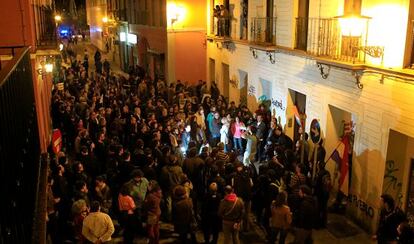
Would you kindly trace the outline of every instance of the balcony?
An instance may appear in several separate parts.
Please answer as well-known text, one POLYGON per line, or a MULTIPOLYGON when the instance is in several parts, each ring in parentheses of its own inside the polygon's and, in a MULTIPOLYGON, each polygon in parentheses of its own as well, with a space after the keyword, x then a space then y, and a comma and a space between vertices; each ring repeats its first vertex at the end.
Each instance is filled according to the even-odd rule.
MULTIPOLYGON (((33 79, 29 47, 6 47, 11 49, 9 53, 13 55, 12 59, 5 64, 0 71, 0 109, 1 113, 0 120, 0 181, 3 206, 0 212, 0 243, 46 243, 46 200, 47 162, 41 160, 40 151, 36 109, 33 86, 33 79)), ((0 50, 6 50, 2 46, 0 50)))
POLYGON ((213 35, 226 38, 226 37, 229 38, 231 37, 231 27, 232 17, 217 17, 219 18, 214 17, 213 20, 211 28, 210 34, 213 35))
POLYGON ((143 25, 147 25, 151 24, 149 22, 149 11, 135 11, 135 20, 136 24, 143 25))
POLYGON ((342 62, 357 64, 366 64, 366 54, 376 58, 382 57, 383 49, 380 47, 371 47, 367 45, 367 29, 363 30, 359 35, 351 35, 346 33, 342 33, 338 18, 296 18, 296 36, 295 49, 303 50, 310 55, 342 62))
POLYGON ((272 17, 254 17, 256 18, 252 18, 251 25, 251 41, 256 44, 260 45, 269 46, 275 46, 276 44, 276 19, 278 18, 272 17))
POLYGON ((56 29, 55 29, 51 31, 53 32, 48 33, 37 38, 36 43, 36 47, 39 49, 56 49, 58 45, 56 29))

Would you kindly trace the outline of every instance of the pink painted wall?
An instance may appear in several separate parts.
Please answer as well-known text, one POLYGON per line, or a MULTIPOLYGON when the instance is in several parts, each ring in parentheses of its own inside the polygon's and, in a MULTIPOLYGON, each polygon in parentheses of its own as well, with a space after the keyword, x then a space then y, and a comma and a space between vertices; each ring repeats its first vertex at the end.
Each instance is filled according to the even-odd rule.
POLYGON ((206 46, 205 41, 206 41, 204 32, 177 32, 175 41, 175 76, 177 80, 180 79, 180 80, 188 82, 188 84, 196 84, 200 80, 206 80, 206 46))
POLYGON ((0 46, 13 46, 18 45, 35 46, 34 21, 33 10, 30 4, 29 0, 20 0, 22 12, 20 9, 19 0, 1 0, 0 15, 0 46), (23 28, 24 30, 24 40, 23 37, 23 28))

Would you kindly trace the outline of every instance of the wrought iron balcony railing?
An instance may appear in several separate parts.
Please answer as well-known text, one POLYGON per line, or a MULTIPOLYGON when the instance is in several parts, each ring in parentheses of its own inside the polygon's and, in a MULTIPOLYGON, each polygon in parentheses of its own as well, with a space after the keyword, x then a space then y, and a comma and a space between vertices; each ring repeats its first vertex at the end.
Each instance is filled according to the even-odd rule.
POLYGON ((383 57, 383 47, 373 47, 367 45, 368 33, 367 29, 363 30, 359 35, 350 35, 341 32, 341 27, 338 19, 334 18, 296 18, 296 37, 295 48, 298 49, 303 50, 312 55, 345 62, 358 63, 366 63, 366 54, 376 58, 383 57))
POLYGON ((150 25, 149 20, 149 11, 135 11, 135 20, 136 24, 143 25, 150 25))
MULTIPOLYGON (((8 61, 0 72, 0 188, 2 199, 2 208, 0 208, 0 243, 45 243, 45 224, 46 220, 45 203, 45 185, 40 186, 41 161, 36 109, 34 96, 32 72, 29 47, 25 47, 16 51, 12 60, 8 61), (43 224, 43 228, 39 227, 43 224)), ((43 177, 47 174, 45 169, 43 173, 43 177)))
POLYGON ((276 17, 254 17, 256 18, 252 18, 251 27, 251 41, 258 44, 269 45, 276 45, 276 17))
POLYGON ((229 37, 231 36, 232 18, 233 17, 214 17, 213 20, 212 24, 211 33, 213 35, 225 37, 229 37))

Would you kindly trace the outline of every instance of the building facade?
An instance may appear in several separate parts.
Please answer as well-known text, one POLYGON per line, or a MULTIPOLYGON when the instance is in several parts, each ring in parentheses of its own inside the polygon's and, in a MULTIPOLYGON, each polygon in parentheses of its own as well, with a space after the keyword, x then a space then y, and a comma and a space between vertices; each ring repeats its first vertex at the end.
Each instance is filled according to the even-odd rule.
POLYGON ((36 106, 40 140, 41 151, 46 152, 51 139, 52 127, 50 117, 51 92, 52 86, 52 74, 44 72, 46 63, 53 63, 56 55, 60 54, 58 50, 57 32, 56 28, 57 24, 54 18, 54 14, 53 2, 49 0, 26 0, 22 1, 3 1, 0 14, 5 17, 0 20, 0 44, 1 48, 0 53, 3 59, 9 59, 12 55, 9 51, 11 47, 30 47, 30 57, 34 84, 33 84, 36 106))
MULTIPOLYGON (((163 78, 170 82, 181 80, 191 83, 206 79, 206 9, 205 0, 184 0, 180 1, 166 0, 106 0, 105 5, 105 10, 101 10, 100 17, 92 17, 102 19, 105 11, 108 22, 102 25, 103 35, 106 36, 105 26, 108 26, 108 37, 112 44, 111 52, 113 56, 113 60, 118 63, 124 71, 128 71, 129 67, 138 65, 148 70, 151 78, 163 78)), ((88 11, 88 15, 92 15, 92 11, 88 11)))
MULTIPOLYGON (((413 100, 414 92, 413 73, 411 69, 412 59, 412 18, 414 2, 407 0, 370 0, 356 1, 316 0, 207 0, 208 25, 207 46, 207 79, 210 83, 215 81, 223 94, 236 103, 246 103, 251 110, 255 110, 261 101, 269 101, 272 112, 284 127, 287 134, 297 140, 299 127, 294 118, 295 111, 306 115, 305 128, 309 133, 311 121, 317 119, 321 128, 328 157, 337 146, 345 127, 352 127, 354 132, 347 214, 367 230, 375 232, 380 206, 380 196, 384 193, 390 193, 402 208, 407 211, 413 224, 413 204, 414 112, 413 100), (229 11, 230 24, 228 35, 217 33, 218 19, 214 17, 212 8, 222 3, 229 11)), ((327 167, 334 176, 335 165, 328 162, 327 167)))

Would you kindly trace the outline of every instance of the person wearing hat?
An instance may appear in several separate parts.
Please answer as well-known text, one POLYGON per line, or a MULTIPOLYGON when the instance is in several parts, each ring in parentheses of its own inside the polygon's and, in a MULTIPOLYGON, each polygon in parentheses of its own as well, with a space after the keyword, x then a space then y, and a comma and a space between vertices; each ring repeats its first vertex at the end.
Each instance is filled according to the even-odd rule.
POLYGON ((222 199, 219 206, 218 215, 223 219, 223 225, 224 243, 229 244, 231 243, 236 244, 240 244, 239 236, 240 224, 243 218, 244 214, 244 204, 242 199, 237 196, 234 192, 232 187, 228 185, 225 188, 225 196, 223 200, 222 199))
POLYGON ((185 243, 190 243, 188 239, 189 233, 191 237, 191 243, 197 243, 195 234, 192 226, 195 221, 195 217, 193 207, 192 199, 187 196, 186 190, 183 186, 179 185, 174 188, 174 193, 173 191, 174 199, 172 213, 172 221, 174 225, 174 231, 178 233, 180 237, 180 243, 187 244, 185 243))

